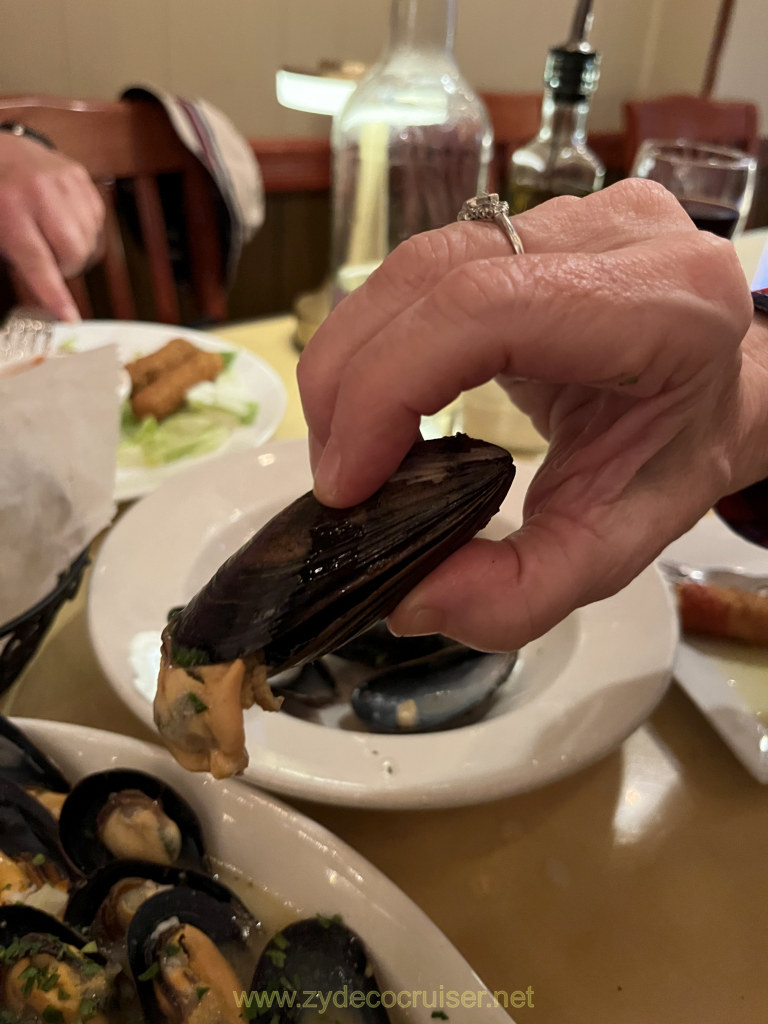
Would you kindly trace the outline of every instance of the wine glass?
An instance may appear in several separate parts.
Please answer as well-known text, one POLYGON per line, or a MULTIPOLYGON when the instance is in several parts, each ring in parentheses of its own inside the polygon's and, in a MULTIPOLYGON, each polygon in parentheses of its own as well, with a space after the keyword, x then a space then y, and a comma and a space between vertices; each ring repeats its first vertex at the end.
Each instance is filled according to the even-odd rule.
POLYGON ((754 194, 757 164, 753 156, 740 150, 712 144, 681 139, 670 141, 649 139, 640 144, 630 175, 654 180, 665 186, 679 201, 698 228, 729 239, 740 233, 748 216, 754 194))

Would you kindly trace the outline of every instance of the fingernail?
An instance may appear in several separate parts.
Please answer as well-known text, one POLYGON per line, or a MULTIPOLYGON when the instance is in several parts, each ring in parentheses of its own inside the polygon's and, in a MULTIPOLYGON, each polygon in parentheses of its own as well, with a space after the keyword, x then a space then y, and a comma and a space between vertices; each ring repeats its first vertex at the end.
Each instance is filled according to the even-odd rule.
POLYGON ((423 635, 443 632, 444 614, 437 609, 423 606, 415 608, 412 612, 403 607, 402 613, 395 616, 399 620, 405 620, 402 627, 388 619, 388 627, 394 636, 423 635))
POLYGON ((341 453, 338 446, 334 439, 330 438, 323 451, 316 468, 314 480, 314 492, 319 501, 330 503, 334 501, 338 493, 338 486, 341 468, 341 453))

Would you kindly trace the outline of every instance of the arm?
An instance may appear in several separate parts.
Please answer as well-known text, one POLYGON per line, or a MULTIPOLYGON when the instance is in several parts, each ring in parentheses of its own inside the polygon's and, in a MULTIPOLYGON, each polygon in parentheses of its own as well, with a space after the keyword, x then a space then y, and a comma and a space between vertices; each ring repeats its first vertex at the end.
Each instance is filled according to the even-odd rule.
POLYGON ((98 249, 104 217, 104 206, 98 191, 83 167, 32 138, 22 137, 6 131, 0 133, 0 252, 41 304, 61 320, 78 320, 78 312, 64 280, 81 272, 98 249))

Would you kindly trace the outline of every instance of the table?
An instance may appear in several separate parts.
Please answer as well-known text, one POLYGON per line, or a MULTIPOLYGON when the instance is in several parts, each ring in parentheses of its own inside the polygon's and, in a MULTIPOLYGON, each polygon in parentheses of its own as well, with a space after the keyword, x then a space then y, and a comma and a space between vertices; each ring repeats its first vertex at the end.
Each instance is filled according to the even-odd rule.
MULTIPOLYGON (((514 1011, 518 1024, 626 1024, 764 1021, 768 1004, 765 916, 768 899, 768 793, 743 769, 683 693, 673 686, 648 721, 610 755, 574 776, 534 792, 484 805, 439 811, 391 812, 332 807, 292 801, 297 807, 335 832, 378 866, 436 922, 492 990, 533 990, 532 1007, 514 1011)), ((94 658, 85 623, 87 580, 74 601, 64 607, 38 655, 0 705, 3 713, 56 719, 116 730, 145 740, 154 738, 113 696, 94 658)), ((289 411, 276 436, 287 439, 304 434, 294 377, 293 320, 292 316, 219 329, 218 334, 265 357, 280 371, 289 390, 289 411)))

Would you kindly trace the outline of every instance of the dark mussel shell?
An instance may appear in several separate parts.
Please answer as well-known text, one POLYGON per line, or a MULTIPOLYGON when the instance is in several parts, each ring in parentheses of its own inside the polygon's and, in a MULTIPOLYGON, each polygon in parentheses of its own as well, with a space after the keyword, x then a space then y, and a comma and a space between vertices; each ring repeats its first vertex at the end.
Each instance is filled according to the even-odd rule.
POLYGON ((127 938, 128 959, 147 1024, 166 1024, 167 1018, 158 1005, 156 985, 164 985, 157 966, 159 957, 168 948, 169 936, 178 925, 191 925, 209 939, 231 967, 238 982, 238 988, 244 989, 252 973, 255 960, 251 936, 229 903, 216 900, 210 895, 188 889, 176 889, 158 894, 145 902, 136 913, 129 928, 127 938))
POLYGON ((5 717, 0 715, 0 778, 9 779, 23 787, 32 787, 65 794, 71 788, 69 782, 52 761, 36 747, 16 725, 5 717))
POLYGON ((322 505, 308 492, 272 519, 219 569, 212 579, 166 627, 164 638, 177 665, 225 663, 260 652, 270 675, 333 650, 378 619, 386 616, 415 584, 484 527, 498 509, 515 475, 513 460, 505 449, 461 435, 415 444, 393 476, 372 497, 352 508, 334 509, 322 505))
MULTIPOLYGON (((241 902, 227 887, 210 876, 194 870, 170 867, 139 860, 120 860, 111 862, 98 870, 73 893, 67 905, 64 917, 66 922, 86 935, 98 938, 94 933, 101 923, 101 911, 115 886, 128 879, 142 879, 173 888, 187 888, 209 895, 220 903, 230 903, 234 914, 241 920, 244 928, 255 930, 259 928, 259 924, 241 902)), ((111 941, 119 937, 114 933, 107 936, 111 941)))
POLYGON ((416 659, 431 656, 447 648, 456 646, 458 642, 438 634, 397 637, 390 632, 384 620, 378 622, 332 652, 335 656, 378 670, 399 665, 416 659))
POLYGON ((13 860, 26 861, 35 866, 42 881, 57 885, 60 881, 69 884, 79 876, 68 863, 60 845, 56 819, 39 802, 10 780, 0 779, 0 851, 13 860))
POLYGON ((338 696, 338 689, 332 673, 321 659, 305 663, 291 678, 289 673, 271 681, 271 689, 274 694, 312 708, 322 708, 334 702, 338 696))
POLYGON ((441 730, 471 724, 487 711, 497 690, 509 677, 517 657, 515 653, 487 654, 457 644, 427 657, 379 672, 354 691, 351 699, 353 710, 372 731, 382 733, 414 733, 441 730))
POLYGON ((262 995, 296 992, 292 1005, 290 995, 282 1001, 275 998, 265 1018, 276 1024, 290 1024, 301 1019, 303 1011, 302 1003, 307 996, 312 995, 315 1010, 306 1014, 312 1019, 326 1005, 326 1017, 317 1018, 334 1020, 334 1010, 347 1024, 387 1024, 389 1018, 381 1003, 381 994, 363 942, 357 934, 337 920, 315 917, 293 923, 274 936, 259 959, 251 984, 252 1003, 262 995), (351 1005, 353 993, 360 993, 353 1001, 362 1002, 362 1006, 351 1005))
MULTIPOLYGON (((181 843, 180 851, 175 866, 206 870, 207 862, 201 826, 194 811, 188 803, 167 784, 149 774, 137 770, 113 769, 85 776, 73 789, 63 805, 59 823, 59 833, 62 847, 73 864, 87 876, 117 858, 99 838, 100 816, 109 803, 117 794, 139 791, 160 805, 165 814, 179 827, 181 843)), ((147 856, 140 859, 153 859, 147 856)))
POLYGON ((6 948, 16 940, 30 934, 45 935, 80 949, 88 942, 83 935, 65 923, 37 908, 16 904, 18 905, 0 906, 0 947, 6 948))

